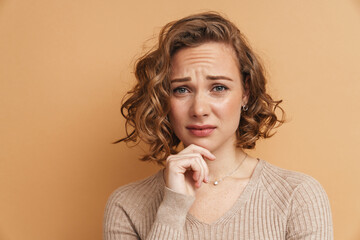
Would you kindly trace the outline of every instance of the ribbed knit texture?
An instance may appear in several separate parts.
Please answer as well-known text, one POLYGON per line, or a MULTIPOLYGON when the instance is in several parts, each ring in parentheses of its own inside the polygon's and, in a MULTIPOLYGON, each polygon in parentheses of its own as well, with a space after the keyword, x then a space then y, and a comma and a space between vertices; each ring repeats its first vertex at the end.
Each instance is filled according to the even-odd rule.
POLYGON ((197 239, 222 240, 231 239, 254 240, 264 239, 269 240, 273 239, 277 240, 286 239, 323 240, 333 239, 333 231, 331 214, 327 195, 319 183, 311 177, 304 174, 286 170, 276 167, 260 159, 249 182, 240 196, 230 210, 212 224, 203 223, 188 213, 195 198, 174 192, 165 187, 162 170, 148 178, 119 188, 111 195, 106 206, 104 222, 104 240, 143 239, 165 240, 176 239, 197 239))

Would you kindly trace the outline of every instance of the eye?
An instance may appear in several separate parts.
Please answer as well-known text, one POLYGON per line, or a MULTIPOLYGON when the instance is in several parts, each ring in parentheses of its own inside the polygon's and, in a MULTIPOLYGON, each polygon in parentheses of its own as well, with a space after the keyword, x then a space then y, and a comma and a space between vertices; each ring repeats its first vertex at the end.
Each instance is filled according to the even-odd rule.
POLYGON ((183 87, 178 87, 174 89, 173 88, 173 93, 176 94, 184 94, 188 92, 189 92, 187 88, 183 87))
POLYGON ((221 85, 218 85, 213 87, 213 91, 217 92, 221 92, 226 90, 229 89, 225 86, 221 85))

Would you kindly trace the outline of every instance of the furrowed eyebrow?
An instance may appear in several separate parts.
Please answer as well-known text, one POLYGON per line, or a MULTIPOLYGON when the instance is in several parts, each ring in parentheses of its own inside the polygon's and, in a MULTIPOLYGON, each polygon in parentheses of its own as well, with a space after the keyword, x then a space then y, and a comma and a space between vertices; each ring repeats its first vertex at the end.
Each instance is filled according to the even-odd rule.
POLYGON ((171 83, 178 82, 186 82, 191 80, 191 78, 190 77, 187 77, 183 78, 179 78, 173 79, 172 78, 171 83))
MULTIPOLYGON (((209 75, 205 78, 207 78, 207 80, 226 80, 233 81, 233 79, 229 78, 230 77, 222 76, 223 75, 215 76, 209 75)), ((184 82, 191 81, 191 78, 190 77, 187 77, 183 78, 177 78, 173 79, 170 81, 171 83, 180 82, 184 82)))
POLYGON ((228 77, 224 76, 219 75, 221 76, 207 76, 207 79, 210 80, 227 80, 232 81, 234 80, 228 77))

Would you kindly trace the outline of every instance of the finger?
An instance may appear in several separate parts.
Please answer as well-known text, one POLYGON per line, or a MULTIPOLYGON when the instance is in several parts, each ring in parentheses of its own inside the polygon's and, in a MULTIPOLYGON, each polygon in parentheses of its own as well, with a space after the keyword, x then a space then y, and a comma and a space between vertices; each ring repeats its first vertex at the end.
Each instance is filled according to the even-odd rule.
POLYGON ((200 168, 199 175, 195 185, 196 187, 200 187, 205 177, 205 171, 204 167, 202 163, 204 161, 201 155, 198 155, 195 159, 195 160, 199 166, 200 168))
POLYGON ((207 164, 205 160, 203 159, 201 159, 200 164, 201 164, 204 171, 204 175, 203 182, 208 183, 209 181, 209 176, 208 178, 209 174, 209 169, 207 164))
POLYGON ((203 182, 206 183, 208 183, 208 177, 209 171, 208 166, 206 162, 200 154, 198 154, 198 158, 196 160, 201 167, 200 177, 197 182, 196 185, 198 187, 200 187, 203 182))
POLYGON ((197 155, 189 157, 184 161, 185 160, 178 160, 180 165, 181 164, 184 163, 183 167, 184 167, 188 168, 186 170, 187 172, 191 172, 190 174, 195 186, 198 187, 201 185, 202 180, 204 177, 204 170, 202 165, 200 161, 201 161, 201 155, 197 154, 197 155))
POLYGON ((192 144, 190 145, 182 151, 180 152, 189 153, 199 153, 204 157, 207 159, 211 160, 215 160, 216 159, 215 155, 214 155, 208 150, 207 149, 194 144, 192 144))
POLYGON ((201 170, 201 166, 197 160, 198 156, 190 156, 192 157, 180 158, 176 158, 171 161, 169 165, 172 165, 169 167, 174 169, 172 170, 175 172, 185 173, 187 171, 191 170, 195 172, 200 176, 201 170))
POLYGON ((201 154, 199 153, 188 153, 190 154, 185 154, 182 156, 193 157, 195 159, 197 159, 199 164, 201 165, 201 173, 200 175, 195 175, 194 177, 196 176, 196 179, 193 180, 208 183, 209 181, 208 174, 209 176, 209 171, 208 166, 206 162, 203 158, 201 154), (198 179, 199 176, 202 179, 198 179))
POLYGON ((196 187, 200 187, 202 183, 203 182, 207 182, 208 176, 208 169, 207 165, 205 161, 200 153, 177 153, 179 154, 169 156, 166 161, 166 166, 169 170, 171 172, 179 174, 184 174, 190 170, 193 172, 190 175, 194 182, 194 186, 196 187))
POLYGON ((197 182, 200 177, 200 173, 196 171, 191 171, 193 172, 192 177, 195 183, 197 182))
POLYGON ((204 167, 203 166, 201 162, 201 161, 205 161, 201 158, 203 157, 199 154, 192 154, 192 156, 185 159, 181 159, 177 160, 178 164, 181 165, 181 166, 183 170, 181 171, 187 171, 191 170, 193 172, 192 174, 192 178, 194 182, 195 187, 200 187, 202 182, 203 182, 205 175, 204 167))
POLYGON ((180 160, 185 158, 192 159, 195 161, 197 161, 200 166, 201 166, 201 170, 199 173, 195 172, 192 175, 192 177, 195 182, 197 187, 203 182, 207 183, 208 181, 208 176, 209 172, 207 164, 200 153, 191 153, 185 154, 183 153, 181 154, 176 155, 171 159, 176 160, 180 160))
POLYGON ((174 160, 188 159, 192 159, 199 158, 204 159, 204 157, 199 153, 194 153, 190 152, 192 153, 179 153, 176 155, 172 155, 170 159, 170 157, 167 159, 174 160))

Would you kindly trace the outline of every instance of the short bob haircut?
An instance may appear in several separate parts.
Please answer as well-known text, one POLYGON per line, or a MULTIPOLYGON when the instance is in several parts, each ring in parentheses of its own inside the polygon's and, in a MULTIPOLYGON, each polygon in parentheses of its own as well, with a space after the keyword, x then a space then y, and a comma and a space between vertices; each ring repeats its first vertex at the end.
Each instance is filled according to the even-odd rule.
POLYGON ((206 42, 220 42, 230 45, 236 54, 242 79, 242 84, 249 95, 247 104, 248 110, 242 112, 238 128, 236 132, 236 147, 247 149, 253 149, 257 140, 261 138, 267 138, 272 136, 271 129, 284 123, 284 111, 279 105, 282 101, 274 101, 266 91, 266 81, 264 69, 259 59, 250 47, 244 36, 234 24, 216 12, 206 12, 189 16, 167 24, 162 29, 159 35, 158 44, 136 61, 135 68, 137 83, 131 91, 124 97, 121 108, 121 112, 125 119, 126 136, 114 143, 142 140, 150 146, 149 152, 140 159, 146 161, 155 161, 162 166, 168 155, 177 153, 176 149, 180 141, 174 133, 167 117, 170 110, 169 99, 171 95, 169 78, 171 71, 171 58, 179 49, 198 46, 206 42), (281 111, 281 120, 277 117, 275 113, 276 108, 281 111))

